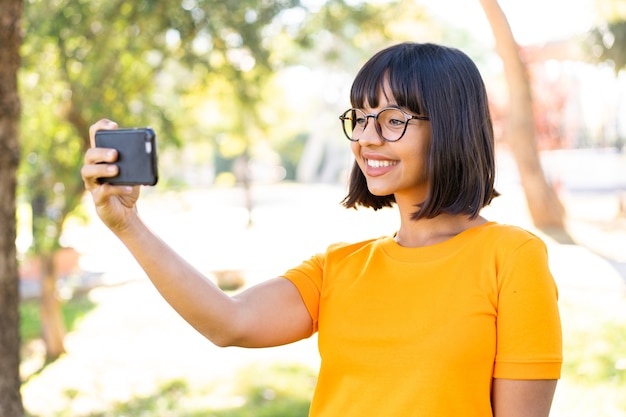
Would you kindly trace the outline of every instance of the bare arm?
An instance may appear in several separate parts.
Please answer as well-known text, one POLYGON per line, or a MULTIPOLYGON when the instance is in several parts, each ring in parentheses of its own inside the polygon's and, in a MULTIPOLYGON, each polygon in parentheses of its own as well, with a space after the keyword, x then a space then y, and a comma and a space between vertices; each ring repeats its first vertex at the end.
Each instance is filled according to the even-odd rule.
MULTIPOLYGON (((312 329, 312 321, 296 288, 290 281, 280 278, 274 279, 253 287, 232 298, 194 268, 149 229, 140 219, 135 204, 139 196, 139 187, 115 186, 99 183, 96 178, 116 175, 116 166, 107 163, 115 162, 117 155, 109 150, 92 148, 86 153, 85 163, 81 171, 87 190, 91 193, 99 217, 127 247, 164 298, 179 314, 203 335, 219 346, 233 345, 251 347, 262 347, 288 343, 310 336, 312 329)), ((96 129, 115 128, 115 124, 104 120, 93 125, 90 132, 93 141, 96 129)))
POLYGON ((557 380, 512 380, 495 378, 493 381, 492 396, 492 405, 494 417, 548 417, 550 412, 553 397, 557 384, 557 380))
POLYGON ((232 345, 248 347, 264 347, 288 343, 310 336, 312 329, 312 321, 296 287, 288 280, 280 278, 270 280, 253 287, 231 298, 184 260, 139 221, 122 232, 116 233, 121 241, 125 244, 147 274, 157 289, 170 305, 188 322, 201 333, 216 344, 222 346, 232 345))

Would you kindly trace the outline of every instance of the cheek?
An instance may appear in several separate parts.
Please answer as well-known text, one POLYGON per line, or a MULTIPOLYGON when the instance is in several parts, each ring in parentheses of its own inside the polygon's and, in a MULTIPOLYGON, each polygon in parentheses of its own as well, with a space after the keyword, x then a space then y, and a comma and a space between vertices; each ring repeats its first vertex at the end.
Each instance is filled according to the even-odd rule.
POLYGON ((428 146, 424 146, 421 151, 422 159, 422 173, 424 177, 424 180, 428 178, 429 169, 430 161, 430 147, 428 146))
POLYGON ((350 142, 350 144, 351 150, 354 156, 358 159, 360 155, 360 144, 357 142, 350 142))
POLYGON ((421 142, 421 146, 420 146, 418 151, 419 153, 422 157, 424 166, 427 170, 430 160, 431 142, 430 135, 426 135, 421 142))
POLYGON ((413 163, 411 164, 412 170, 411 176, 420 180, 420 181, 424 181, 428 179, 430 152, 430 145, 427 141, 427 143, 421 143, 420 145, 413 147, 405 153, 406 157, 413 160, 413 163))

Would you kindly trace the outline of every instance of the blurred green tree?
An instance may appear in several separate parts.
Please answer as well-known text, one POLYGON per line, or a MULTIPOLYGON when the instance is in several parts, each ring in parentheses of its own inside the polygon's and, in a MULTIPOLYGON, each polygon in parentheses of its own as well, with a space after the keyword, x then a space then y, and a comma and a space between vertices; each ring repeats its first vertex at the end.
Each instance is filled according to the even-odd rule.
POLYGON ((30 252, 40 258, 42 266, 41 310, 43 333, 48 359, 54 359, 64 352, 64 333, 53 255, 59 247, 64 222, 78 207, 84 191, 79 173, 83 155, 89 145, 88 125, 103 117, 111 118, 123 126, 153 126, 161 138, 180 144, 180 137, 199 136, 215 143, 218 152, 229 158, 243 160, 241 178, 248 189, 247 162, 252 142, 263 138, 268 127, 259 113, 266 87, 274 71, 302 57, 298 50, 319 46, 320 37, 332 40, 326 43, 322 60, 350 60, 365 45, 374 49, 394 35, 389 30, 393 15, 401 19, 416 14, 397 14, 392 4, 370 5, 365 2, 350 5, 340 0, 328 0, 311 13, 296 0, 275 0, 260 2, 252 0, 192 0, 174 1, 140 0, 135 2, 94 0, 28 0, 25 12, 26 37, 22 50, 23 64, 20 79, 23 93, 24 109, 21 125, 23 133, 23 157, 20 169, 21 196, 32 208, 33 241, 30 252), (213 124, 210 132, 195 130, 186 98, 203 93, 213 93, 212 99, 219 102, 219 114, 204 115, 213 124))
POLYGON ((626 1, 622 0, 596 0, 596 7, 600 16, 604 23, 592 29, 589 34, 589 43, 590 48, 589 55, 597 62, 612 62, 616 73, 625 68, 626 68, 626 1))
POLYGON ((19 143, 18 139, 20 110, 17 75, 20 64, 19 50, 22 42, 22 31, 21 22, 23 11, 23 0, 0 0, 0 63, 0 139, 0 356, 0 417, 22 417, 24 413, 20 391, 21 382, 19 369, 20 359, 19 314, 19 289, 18 268, 16 254, 16 176, 19 160, 19 143))
POLYGON ((612 62, 616 73, 625 68, 626 68, 626 20, 616 20, 607 22, 606 24, 595 28, 591 31, 591 45, 592 56, 601 62, 608 61, 612 62))
MULTIPOLYGON (((25 15, 26 37, 22 51, 23 61, 21 80, 25 102, 22 123, 24 135, 22 163, 20 173, 22 195, 32 207, 33 241, 31 252, 38 255, 42 262, 42 288, 41 307, 43 334, 49 360, 64 352, 64 330, 60 314, 53 255, 58 248, 64 222, 78 206, 84 191, 79 172, 85 150, 90 146, 88 134, 89 124, 102 117, 110 117, 123 126, 151 125, 164 138, 177 141, 180 103, 176 98, 199 77, 212 72, 238 83, 238 99, 253 104, 256 100, 254 86, 270 69, 267 39, 263 38, 263 31, 281 11, 296 6, 295 1, 271 1, 261 4, 251 1, 159 1, 145 0, 136 2, 63 0, 53 2, 34 0, 27 3, 25 15)), ((245 120, 250 125, 255 118, 245 120)))

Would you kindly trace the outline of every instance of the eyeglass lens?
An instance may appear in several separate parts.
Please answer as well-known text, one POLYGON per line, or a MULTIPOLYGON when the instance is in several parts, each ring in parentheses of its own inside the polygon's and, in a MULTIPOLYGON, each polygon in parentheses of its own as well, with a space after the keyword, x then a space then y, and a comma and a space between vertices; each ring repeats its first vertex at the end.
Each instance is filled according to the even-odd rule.
POLYGON ((363 111, 356 109, 349 109, 343 114, 341 118, 343 122, 343 128, 346 135, 350 140, 357 141, 365 129, 370 118, 374 118, 376 123, 376 130, 383 139, 389 141, 396 141, 400 139, 405 131, 408 119, 404 113, 397 109, 384 109, 375 116, 367 116, 363 111))

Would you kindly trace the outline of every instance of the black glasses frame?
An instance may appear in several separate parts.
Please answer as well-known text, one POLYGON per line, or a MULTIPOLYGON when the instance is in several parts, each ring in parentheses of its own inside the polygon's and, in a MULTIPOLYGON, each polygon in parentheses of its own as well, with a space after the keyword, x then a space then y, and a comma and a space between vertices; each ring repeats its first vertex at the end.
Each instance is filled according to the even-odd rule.
POLYGON ((375 126, 376 131, 381 139, 388 142, 395 142, 401 139, 405 133, 410 120, 429 120, 428 116, 421 115, 415 116, 407 113, 401 109, 396 107, 387 107, 382 109, 377 113, 373 113, 367 114, 360 109, 350 108, 340 115, 339 118, 342 122, 342 129, 347 139, 352 142, 358 142, 359 138, 353 138, 346 129, 346 121, 350 121, 353 119, 347 114, 355 112, 361 113, 365 119, 365 124, 362 129, 365 130, 367 126, 370 117, 374 118, 375 126), (402 113, 406 119, 403 130, 399 137, 393 140, 388 139, 383 136, 381 127, 378 121, 378 116, 386 110, 396 110, 402 113))

